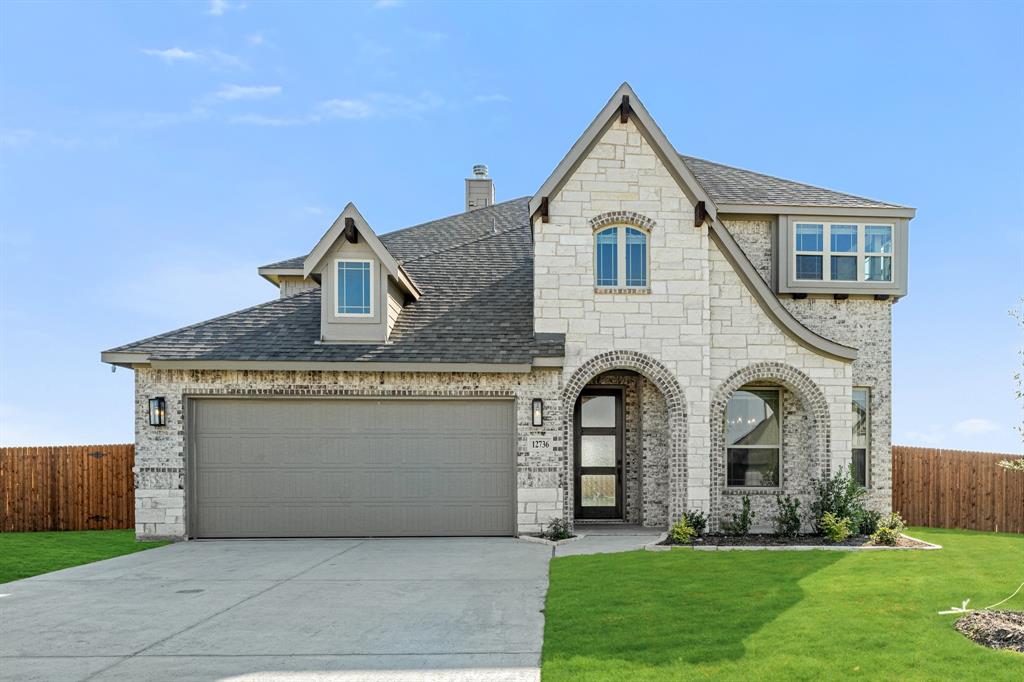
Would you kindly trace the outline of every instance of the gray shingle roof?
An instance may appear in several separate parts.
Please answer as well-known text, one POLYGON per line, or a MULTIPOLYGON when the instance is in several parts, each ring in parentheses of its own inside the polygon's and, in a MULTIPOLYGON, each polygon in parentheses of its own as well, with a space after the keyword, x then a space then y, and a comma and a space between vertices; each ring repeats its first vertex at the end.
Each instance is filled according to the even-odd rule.
MULTIPOLYGON (((320 334, 320 289, 310 290, 111 350, 146 353, 155 359, 357 362, 436 362, 525 364, 535 357, 560 356, 564 353, 564 335, 533 333, 532 243, 527 197, 386 234, 379 237, 422 290, 422 297, 403 308, 387 344, 316 344, 320 334)), ((301 267, 303 256, 265 267, 301 267)))
POLYGON ((716 203, 752 204, 775 206, 785 205, 860 208, 903 208, 897 205, 808 185, 684 155, 679 156, 694 175, 703 188, 716 203))

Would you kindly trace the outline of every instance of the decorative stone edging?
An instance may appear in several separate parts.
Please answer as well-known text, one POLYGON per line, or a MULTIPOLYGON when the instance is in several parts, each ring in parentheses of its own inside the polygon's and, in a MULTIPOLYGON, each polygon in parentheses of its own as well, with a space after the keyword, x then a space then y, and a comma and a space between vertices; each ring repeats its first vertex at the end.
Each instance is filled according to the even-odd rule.
POLYGON ((697 551, 807 551, 815 550, 840 551, 927 551, 943 549, 942 546, 903 534, 900 536, 927 546, 921 547, 864 546, 820 545, 734 545, 720 546, 716 545, 700 546, 672 545, 659 545, 667 536, 667 532, 657 540, 643 547, 648 551, 666 551, 677 547, 682 548, 691 548, 697 551))
POLYGON ((523 534, 518 536, 518 540, 523 540, 529 542, 551 546, 558 546, 577 541, 585 537, 586 535, 578 534, 566 539, 554 541, 537 536, 523 534))

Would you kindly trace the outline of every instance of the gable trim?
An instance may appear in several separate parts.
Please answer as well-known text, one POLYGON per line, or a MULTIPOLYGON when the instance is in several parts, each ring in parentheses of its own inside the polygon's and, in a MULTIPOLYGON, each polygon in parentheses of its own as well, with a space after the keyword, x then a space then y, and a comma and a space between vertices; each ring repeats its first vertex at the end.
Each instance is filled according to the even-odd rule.
POLYGON ((342 239, 352 241, 354 231, 363 238, 367 245, 380 262, 382 267, 399 283, 414 300, 418 300, 422 295, 420 290, 372 229, 352 202, 350 202, 319 241, 303 262, 302 275, 307 278, 322 265, 329 251, 342 239))
POLYGON ((616 91, 536 193, 531 199, 529 207, 531 219, 537 215, 546 199, 557 193, 615 121, 625 118, 632 120, 691 202, 705 201, 710 217, 717 216, 717 207, 684 163, 628 83, 624 82, 616 91))

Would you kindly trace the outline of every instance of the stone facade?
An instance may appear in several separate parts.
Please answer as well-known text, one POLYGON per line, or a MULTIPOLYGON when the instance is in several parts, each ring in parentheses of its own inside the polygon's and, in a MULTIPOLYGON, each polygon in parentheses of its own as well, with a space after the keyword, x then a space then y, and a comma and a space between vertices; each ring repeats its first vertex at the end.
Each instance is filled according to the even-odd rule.
MULTIPOLYGON (((853 386, 871 388, 871 504, 884 511, 890 506, 891 303, 870 297, 783 299, 783 303, 805 326, 830 339, 860 349, 858 359, 851 363, 812 351, 786 334, 763 309, 709 235, 707 225, 693 227, 694 204, 631 118, 624 124, 616 118, 547 203, 548 220, 534 219, 534 315, 536 331, 565 334, 565 356, 562 368, 537 368, 525 373, 202 371, 136 369, 137 531, 140 537, 182 537, 186 534, 184 404, 187 398, 208 395, 309 396, 507 396, 517 400, 518 532, 535 532, 553 518, 573 519, 573 410, 582 389, 593 382, 625 386, 626 406, 625 521, 664 527, 688 508, 709 512, 712 529, 737 509, 743 494, 751 495, 760 528, 769 528, 776 490, 728 489, 725 479, 724 415, 730 395, 747 384, 779 386, 782 393, 783 451, 781 491, 806 499, 810 481, 850 463, 853 386), (616 222, 642 227, 649 235, 649 287, 639 292, 594 286, 594 230, 616 222), (145 401, 155 394, 167 397, 168 427, 149 427, 145 401), (530 403, 535 397, 544 399, 545 426, 531 427, 530 403)), ((773 280, 773 223, 771 219, 729 220, 725 223, 759 274, 769 283, 773 280)), ((306 283, 286 282, 281 287, 293 293, 306 283)))

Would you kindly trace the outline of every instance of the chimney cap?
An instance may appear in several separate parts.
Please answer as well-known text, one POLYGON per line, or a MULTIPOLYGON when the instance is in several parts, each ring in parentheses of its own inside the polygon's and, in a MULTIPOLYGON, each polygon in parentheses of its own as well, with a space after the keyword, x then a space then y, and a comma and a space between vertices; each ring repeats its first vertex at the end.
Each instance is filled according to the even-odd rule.
POLYGON ((473 166, 472 172, 474 176, 481 179, 487 178, 488 174, 488 166, 485 164, 477 164, 473 166))

